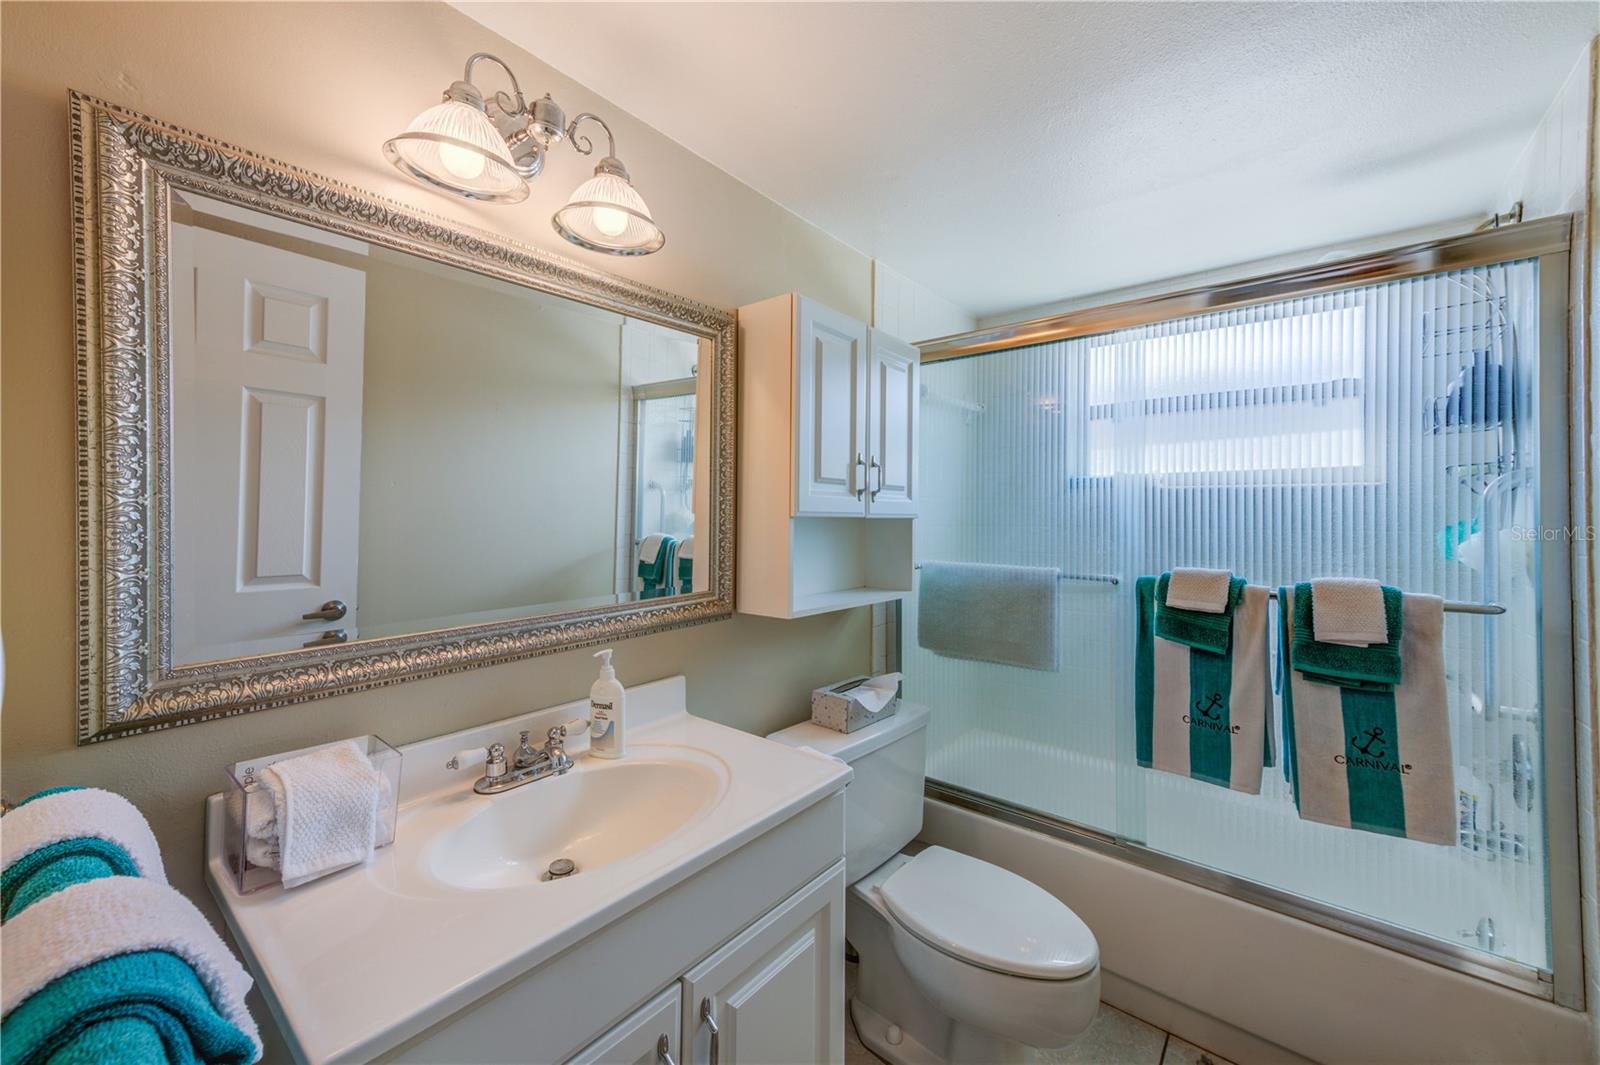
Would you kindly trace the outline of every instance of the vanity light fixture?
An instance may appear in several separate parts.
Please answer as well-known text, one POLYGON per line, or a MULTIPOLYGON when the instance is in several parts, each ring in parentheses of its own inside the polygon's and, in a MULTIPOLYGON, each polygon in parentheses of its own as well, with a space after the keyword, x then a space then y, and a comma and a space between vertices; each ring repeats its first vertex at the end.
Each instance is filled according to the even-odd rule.
POLYGON ((608 137, 608 154, 596 165, 594 176, 582 183, 551 219, 555 229, 568 241, 595 252, 627 256, 650 254, 664 246, 665 238, 616 153, 615 137, 603 118, 584 111, 567 124, 564 112, 548 94, 528 105, 513 72, 504 61, 488 53, 477 53, 468 58, 463 77, 444 92, 442 102, 422 111, 404 132, 384 143, 384 154, 394 166, 409 177, 433 189, 484 202, 513 204, 528 197, 528 182, 542 171, 546 151, 564 139, 581 155, 593 154, 592 142, 577 129, 586 119, 601 125, 608 137), (499 91, 487 98, 472 80, 474 66, 483 59, 499 65, 511 80, 512 94, 499 91))

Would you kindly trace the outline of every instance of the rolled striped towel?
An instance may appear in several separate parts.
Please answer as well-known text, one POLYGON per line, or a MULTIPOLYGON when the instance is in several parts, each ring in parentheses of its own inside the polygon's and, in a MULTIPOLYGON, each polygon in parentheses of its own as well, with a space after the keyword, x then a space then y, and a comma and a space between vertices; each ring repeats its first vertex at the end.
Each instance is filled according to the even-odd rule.
POLYGON ((123 797, 97 788, 57 788, 31 796, 5 817, 0 839, 0 920, 7 920, 31 904, 72 884, 107 876, 138 876, 164 883, 166 879, 158 845, 142 813, 123 797))
POLYGON ((4 926, 5 967, 0 973, 0 1033, 6 1065, 52 1061, 66 1049, 79 1052, 76 1060, 136 1061, 159 1040, 167 1053, 160 1060, 250 1063, 261 1057, 260 1037, 244 1001, 253 981, 195 906, 165 883, 134 877, 108 877, 70 886, 30 906, 4 926), (109 1059, 96 1050, 111 1050, 109 1059))
POLYGON ((1252 794, 1259 793, 1263 766, 1272 764, 1272 739, 1269 733, 1270 688, 1267 615, 1268 593, 1266 588, 1244 586, 1233 606, 1227 651, 1216 653, 1162 636, 1158 630, 1158 577, 1147 576, 1137 579, 1136 708, 1136 755, 1139 766, 1161 770, 1252 794))
POLYGON ((1402 601, 1403 622, 1399 653, 1404 666, 1402 681, 1389 691, 1344 687, 1309 680, 1296 666, 1295 626, 1304 617, 1295 600, 1305 586, 1280 588, 1280 640, 1290 657, 1282 694, 1287 768, 1299 814, 1303 819, 1442 845, 1457 843, 1454 767, 1442 649, 1443 601, 1431 595, 1405 594, 1402 601))

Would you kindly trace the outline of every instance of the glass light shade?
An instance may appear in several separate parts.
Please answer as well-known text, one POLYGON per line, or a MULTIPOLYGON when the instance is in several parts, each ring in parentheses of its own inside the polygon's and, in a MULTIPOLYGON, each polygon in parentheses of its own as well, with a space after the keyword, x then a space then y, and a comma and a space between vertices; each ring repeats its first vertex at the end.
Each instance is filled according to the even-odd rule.
POLYGON ((564 207, 558 210, 552 220, 555 230, 569 241, 590 250, 613 255, 644 255, 659 250, 665 243, 664 234, 654 222, 644 201, 623 176, 602 169, 575 190, 564 207))
POLYGON ((524 200, 529 192, 527 183, 516 171, 505 142, 484 112, 464 102, 449 99, 420 113, 405 132, 383 144, 386 157, 405 174, 429 186, 468 198, 490 202, 509 203, 524 200))

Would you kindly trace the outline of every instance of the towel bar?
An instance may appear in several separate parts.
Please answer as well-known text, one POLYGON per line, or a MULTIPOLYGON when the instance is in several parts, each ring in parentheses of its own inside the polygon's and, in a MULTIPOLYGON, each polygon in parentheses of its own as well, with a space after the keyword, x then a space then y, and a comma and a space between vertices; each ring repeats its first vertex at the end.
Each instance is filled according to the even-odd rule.
MULTIPOLYGON (((1103 583, 1111 585, 1119 585, 1120 578, 1114 575, 1094 574, 1060 573, 1057 580, 1098 583, 1103 583)), ((919 570, 923 568, 922 563, 914 563, 913 570, 919 570)))
MULTIPOLYGON (((1445 600, 1442 608, 1445 612, 1484 616, 1494 616, 1506 614, 1506 607, 1497 603, 1479 603, 1445 600)), ((1115 586, 1121 582, 1116 575, 1063 573, 1058 575, 1058 580, 1103 583, 1115 586)), ((914 563, 914 570, 922 570, 922 563, 914 563)), ((1268 598, 1277 599, 1277 592, 1271 591, 1268 598)))
MULTIPOLYGON (((1506 613, 1506 609, 1503 605, 1496 603, 1479 603, 1445 600, 1442 607, 1444 612, 1488 616, 1502 615, 1506 613)), ((1276 599, 1278 594, 1274 591, 1269 593, 1269 598, 1276 599)))

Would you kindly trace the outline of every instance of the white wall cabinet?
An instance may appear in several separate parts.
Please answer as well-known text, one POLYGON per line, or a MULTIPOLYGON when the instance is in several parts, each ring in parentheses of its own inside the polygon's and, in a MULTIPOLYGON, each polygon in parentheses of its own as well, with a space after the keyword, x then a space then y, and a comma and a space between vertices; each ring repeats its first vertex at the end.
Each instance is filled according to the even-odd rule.
POLYGON ((741 308, 739 315, 740 382, 738 610, 786 619, 900 598, 911 589, 913 524, 920 495, 918 452, 920 363, 917 348, 798 294, 787 294, 741 308))

